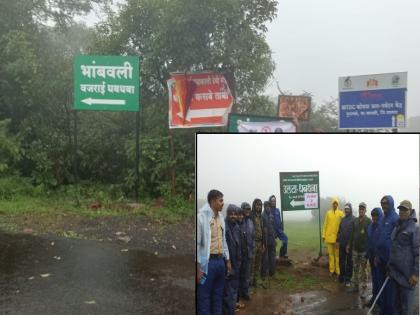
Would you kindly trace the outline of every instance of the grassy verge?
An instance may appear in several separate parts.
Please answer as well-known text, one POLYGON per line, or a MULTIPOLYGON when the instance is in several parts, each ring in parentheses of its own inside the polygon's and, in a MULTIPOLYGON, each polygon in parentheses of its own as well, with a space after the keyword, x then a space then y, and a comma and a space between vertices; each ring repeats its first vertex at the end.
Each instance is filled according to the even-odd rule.
POLYGON ((179 206, 173 205, 155 205, 153 200, 146 200, 137 205, 127 200, 115 202, 110 201, 106 204, 89 200, 80 200, 77 202, 71 198, 63 196, 40 197, 20 196, 11 200, 0 200, 0 213, 7 215, 20 215, 41 214, 39 215, 52 214, 69 213, 90 218, 108 216, 134 216, 141 215, 170 222, 174 222, 195 216, 195 209, 193 204, 184 204, 179 206))
POLYGON ((325 279, 321 278, 316 275, 300 275, 287 269, 279 269, 274 276, 271 284, 270 285, 271 288, 287 290, 289 292, 294 292, 320 289, 325 283, 325 279))
MULTIPOLYGON (((285 232, 288 237, 288 251, 295 253, 296 252, 304 252, 313 256, 317 256, 319 252, 319 227, 317 222, 307 221, 289 221, 284 223, 285 232)), ((277 239, 277 248, 281 247, 281 242, 277 239)), ((324 254, 327 250, 322 243, 322 250, 324 254)))
MULTIPOLYGON (((327 277, 321 276, 322 272, 320 274, 319 267, 311 267, 311 259, 318 256, 319 250, 319 227, 317 222, 307 221, 287 221, 284 226, 286 235, 288 236, 288 257, 294 262, 294 266, 286 267, 279 266, 270 284, 271 288, 283 289, 289 292, 296 292, 322 289, 331 285, 335 282, 327 277)), ((277 251, 277 256, 282 242, 277 239, 277 251)), ((326 254, 326 249, 322 243, 322 252, 326 254)))
POLYGON ((156 200, 142 198, 139 204, 132 203, 133 201, 126 199, 121 186, 115 185, 107 185, 88 182, 82 182, 78 185, 67 185, 58 187, 54 189, 39 185, 35 186, 31 184, 30 179, 16 176, 4 177, 0 179, 0 214, 15 216, 36 214, 39 215, 46 215, 50 214, 54 215, 64 213, 77 215, 91 218, 109 216, 145 216, 163 221, 174 222, 194 217, 195 213, 194 203, 185 201, 181 196, 169 196, 164 199, 156 200))

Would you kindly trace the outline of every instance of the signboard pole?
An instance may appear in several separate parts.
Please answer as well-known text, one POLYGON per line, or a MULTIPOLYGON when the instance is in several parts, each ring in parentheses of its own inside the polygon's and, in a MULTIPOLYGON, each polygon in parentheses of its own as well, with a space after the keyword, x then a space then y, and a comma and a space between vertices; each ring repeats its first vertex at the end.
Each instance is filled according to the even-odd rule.
POLYGON ((322 243, 321 238, 322 240, 321 231, 321 214, 320 207, 321 209, 320 198, 320 187, 318 187, 318 203, 319 219, 319 246, 320 244, 319 253, 319 257, 322 256, 322 243))
POLYGON ((140 135, 140 113, 138 110, 136 113, 136 157, 135 161, 136 165, 136 173, 135 192, 135 199, 137 204, 139 201, 139 187, 140 177, 139 170, 140 164, 139 166, 140 158, 140 143, 139 139, 140 135))
POLYGON ((282 225, 281 223, 281 228, 284 232, 284 218, 283 213, 283 209, 281 206, 281 219, 282 225))
POLYGON ((78 117, 77 110, 74 110, 74 143, 73 162, 74 177, 76 188, 76 205, 79 206, 79 199, 78 188, 79 184, 78 169, 78 156, 77 158, 78 145, 77 136, 78 132, 77 123, 78 117))

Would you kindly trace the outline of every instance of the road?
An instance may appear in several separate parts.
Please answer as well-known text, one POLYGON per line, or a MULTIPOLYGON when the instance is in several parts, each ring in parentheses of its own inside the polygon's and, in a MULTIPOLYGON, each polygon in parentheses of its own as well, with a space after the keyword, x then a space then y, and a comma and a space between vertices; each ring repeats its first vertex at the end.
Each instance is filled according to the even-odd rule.
POLYGON ((161 256, 122 244, 79 239, 73 239, 51 235, 40 236, 4 233, 0 231, 0 314, 7 314, 114 314, 195 314, 194 283, 194 256, 185 254, 161 256))

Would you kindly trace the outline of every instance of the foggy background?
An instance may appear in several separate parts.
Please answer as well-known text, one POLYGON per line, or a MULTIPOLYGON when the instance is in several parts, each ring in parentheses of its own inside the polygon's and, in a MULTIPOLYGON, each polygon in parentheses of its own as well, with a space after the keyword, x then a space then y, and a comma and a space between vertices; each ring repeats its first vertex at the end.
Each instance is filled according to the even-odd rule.
MULTIPOLYGON (((420 20, 418 16, 420 5, 419 0, 403 0, 399 1, 383 0, 359 0, 347 1, 325 0, 316 1, 308 0, 280 0, 277 5, 277 17, 273 22, 268 24, 267 42, 272 50, 272 57, 276 65, 276 69, 264 92, 275 100, 279 94, 278 85, 282 91, 298 95, 305 91, 313 94, 312 100, 319 105, 334 98, 338 98, 338 77, 343 76, 350 76, 397 72, 408 72, 407 119, 420 115, 420 106, 416 106, 420 97, 420 75, 420 63, 417 58, 420 54, 420 42, 417 34, 420 34, 420 20)), ((98 8, 86 16, 80 16, 78 20, 92 26, 106 17, 98 8)), ((114 0, 111 7, 116 12, 124 0, 114 0)), ((420 126, 409 125, 411 131, 420 130, 420 126)), ((410 123, 420 121, 420 117, 410 123)))
POLYGON ((318 104, 333 97, 338 99, 338 77, 345 76, 408 71, 407 117, 420 116, 420 106, 417 106, 420 95, 420 89, 416 88, 420 85, 420 43, 418 34, 420 34, 420 1, 416 0, 393 1, 389 0, 372 0, 368 1, 358 0, 346 1, 324 0, 317 1, 307 0, 278 0, 278 16, 268 27, 267 41, 271 48, 276 66, 273 80, 269 83, 266 92, 271 95, 278 95, 276 80, 282 90, 300 94, 304 91, 313 92, 313 101, 318 104))
MULTIPOLYGON (((353 215, 357 216, 358 204, 362 201, 367 202, 367 215, 375 207, 380 207, 380 199, 385 195, 392 195, 396 208, 401 200, 407 199, 411 201, 418 215, 419 197, 419 135, 411 134, 288 134, 279 135, 272 134, 197 134, 197 203, 199 208, 205 203, 209 189, 219 189, 224 195, 225 209, 230 202, 239 205, 244 201, 251 203, 256 198, 260 198, 264 203, 273 193, 277 199, 277 207, 280 207, 280 194, 279 172, 312 171, 319 171, 320 189, 320 197, 338 197, 352 203, 353 207, 353 215)), ((284 212, 285 223, 289 220, 310 220, 312 216, 310 210, 304 211, 284 212)), ((344 204, 340 203, 339 207, 343 210, 344 204)))

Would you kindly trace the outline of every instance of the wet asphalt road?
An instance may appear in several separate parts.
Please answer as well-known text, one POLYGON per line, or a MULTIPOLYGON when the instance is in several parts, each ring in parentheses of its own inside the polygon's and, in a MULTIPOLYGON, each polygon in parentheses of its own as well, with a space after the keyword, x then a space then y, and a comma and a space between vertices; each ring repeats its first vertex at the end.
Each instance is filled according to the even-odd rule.
POLYGON ((143 314, 195 314, 194 267, 194 255, 183 255, 162 257, 124 245, 52 236, 37 236, 18 234, 5 234, 0 231, 0 314, 143 314))

